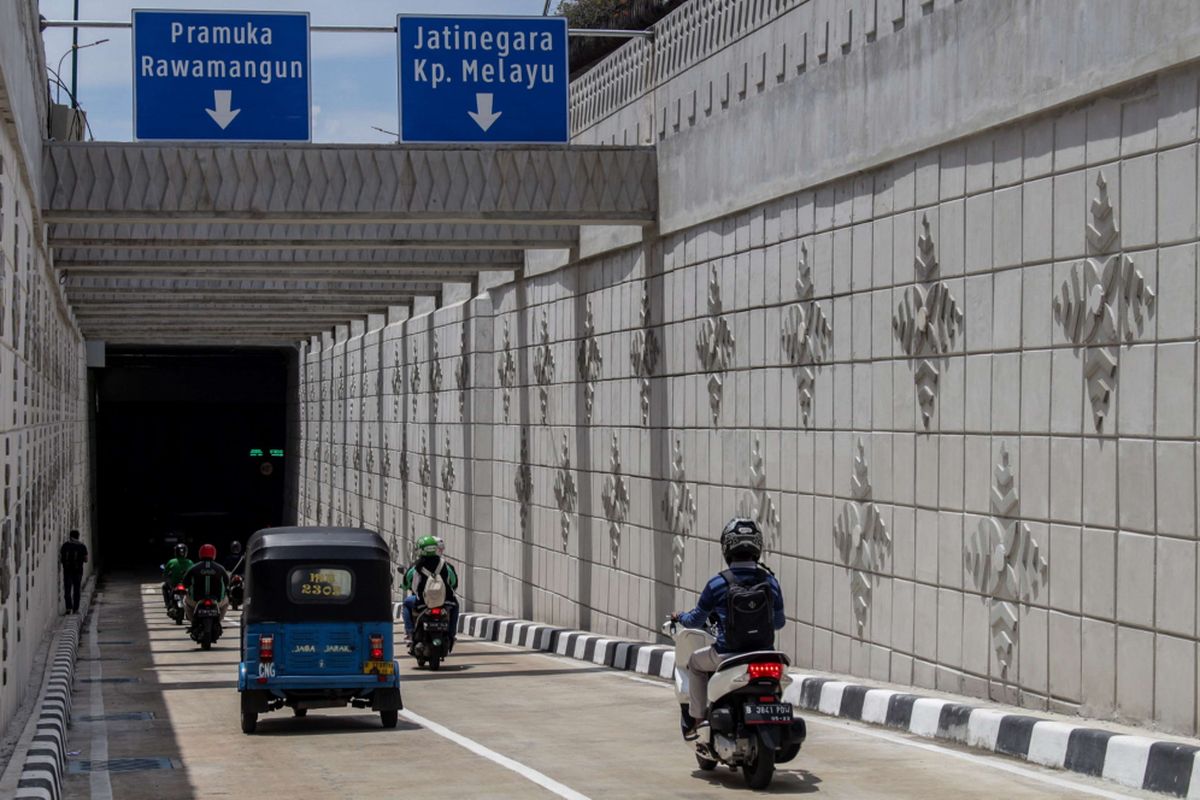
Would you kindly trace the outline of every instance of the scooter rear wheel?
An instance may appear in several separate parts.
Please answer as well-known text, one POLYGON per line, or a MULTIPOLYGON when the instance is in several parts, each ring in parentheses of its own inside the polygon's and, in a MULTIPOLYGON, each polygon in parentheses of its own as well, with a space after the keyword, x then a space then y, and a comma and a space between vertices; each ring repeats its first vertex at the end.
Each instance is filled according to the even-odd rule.
POLYGON ((308 712, 308 708, 293 708, 293 716, 299 718, 303 718, 307 716, 308 712))
POLYGON ((440 670, 441 662, 441 656, 432 656, 429 660, 429 666, 430 670, 435 671, 440 670))
POLYGON ((708 759, 696 753, 696 759, 699 769, 703 771, 713 771, 718 765, 717 761, 708 759))
POLYGON ((775 768, 775 751, 764 744, 763 740, 759 738, 757 744, 757 757, 754 762, 743 764, 742 769, 744 778, 749 788, 756 790, 766 789, 772 781, 775 768))

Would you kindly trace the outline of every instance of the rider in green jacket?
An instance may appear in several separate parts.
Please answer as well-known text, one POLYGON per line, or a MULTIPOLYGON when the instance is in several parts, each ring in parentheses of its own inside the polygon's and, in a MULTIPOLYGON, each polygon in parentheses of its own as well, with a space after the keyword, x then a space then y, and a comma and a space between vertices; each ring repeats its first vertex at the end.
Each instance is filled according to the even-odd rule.
POLYGON ((423 602, 423 594, 427 574, 432 575, 440 571, 441 577, 446 588, 446 604, 450 613, 450 628, 452 641, 455 637, 458 612, 456 593, 458 586, 458 576, 453 566, 442 557, 444 546, 436 536, 424 536, 417 542, 418 558, 404 573, 402 587, 405 592, 413 592, 405 598, 402 609, 402 615, 406 636, 412 640, 414 612, 423 602))
POLYGON ((180 543, 175 546, 175 557, 168 561, 163 569, 164 581, 163 587, 164 603, 170 608, 171 595, 172 589, 181 582, 184 576, 194 564, 188 557, 188 549, 186 544, 180 543))

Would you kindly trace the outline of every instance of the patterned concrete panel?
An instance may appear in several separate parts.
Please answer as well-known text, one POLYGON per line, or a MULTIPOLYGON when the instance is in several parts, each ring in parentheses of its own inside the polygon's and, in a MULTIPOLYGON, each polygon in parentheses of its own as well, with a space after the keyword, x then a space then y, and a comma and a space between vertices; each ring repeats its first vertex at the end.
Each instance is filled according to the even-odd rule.
POLYGON ((83 221, 209 220, 350 221, 428 220, 617 222, 648 223, 654 221, 657 193, 655 151, 642 148, 451 148, 309 145, 281 147, 88 143, 49 143, 44 154, 43 200, 48 219, 58 222, 83 221))

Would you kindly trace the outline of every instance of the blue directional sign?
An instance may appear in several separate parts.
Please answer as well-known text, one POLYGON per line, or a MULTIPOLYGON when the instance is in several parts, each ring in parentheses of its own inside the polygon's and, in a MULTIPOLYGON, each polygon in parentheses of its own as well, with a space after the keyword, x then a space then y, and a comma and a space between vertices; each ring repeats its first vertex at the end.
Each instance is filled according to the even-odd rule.
POLYGON ((248 13, 160 10, 133 10, 134 92, 134 135, 140 140, 310 141, 311 132, 309 18, 307 13, 248 13))
POLYGON ((566 143, 569 138, 568 113, 569 72, 567 20, 562 17, 490 17, 398 15, 398 35, 400 138, 406 142, 566 143))

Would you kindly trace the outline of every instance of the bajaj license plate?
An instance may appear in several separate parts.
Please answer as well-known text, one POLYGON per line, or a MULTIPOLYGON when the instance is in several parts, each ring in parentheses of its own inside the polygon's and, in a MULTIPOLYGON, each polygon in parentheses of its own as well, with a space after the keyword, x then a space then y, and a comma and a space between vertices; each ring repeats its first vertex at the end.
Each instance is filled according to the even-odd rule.
POLYGON ((363 670, 364 674, 389 675, 394 674, 394 663, 390 661, 368 661, 364 663, 363 670))
POLYGON ((744 707, 744 719, 746 724, 751 725, 774 724, 791 724, 793 720, 793 706, 789 703, 747 703, 744 707))

